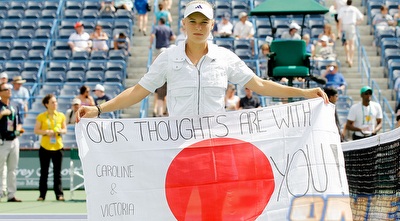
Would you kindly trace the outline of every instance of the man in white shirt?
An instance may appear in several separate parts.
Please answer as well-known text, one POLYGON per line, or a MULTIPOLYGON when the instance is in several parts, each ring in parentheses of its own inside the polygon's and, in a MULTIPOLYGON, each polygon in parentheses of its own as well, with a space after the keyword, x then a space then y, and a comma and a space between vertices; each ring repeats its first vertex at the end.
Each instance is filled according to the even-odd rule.
POLYGON ((232 34, 233 26, 231 22, 229 21, 230 19, 230 15, 227 13, 225 13, 220 22, 216 25, 215 24, 214 32, 214 36, 223 37, 230 37, 232 34))
POLYGON ((380 13, 375 15, 373 19, 372 23, 374 26, 375 30, 381 29, 385 29, 387 27, 394 25, 394 21, 393 17, 389 14, 388 13, 388 7, 384 5, 382 5, 380 9, 380 13))
POLYGON ((301 40, 301 36, 297 33, 301 28, 297 23, 294 22, 289 25, 289 30, 283 33, 281 36, 282 39, 293 40, 301 40))
POLYGON ((23 107, 24 113, 23 117, 24 116, 25 117, 28 111, 28 101, 30 97, 29 91, 26 87, 22 86, 26 81, 27 80, 23 80, 21 76, 15 76, 13 79, 12 84, 13 84, 11 100, 19 104, 22 109, 23 107))
POLYGON ((233 35, 234 33, 235 38, 240 39, 250 39, 254 37, 255 31, 253 25, 249 20, 248 22, 248 16, 246 12, 241 12, 239 15, 239 19, 240 21, 235 24, 234 30, 233 35))
POLYGON ((338 13, 339 27, 338 33, 338 37, 342 37, 343 39, 342 32, 343 30, 346 41, 345 45, 346 61, 349 65, 351 67, 353 63, 354 53, 355 48, 354 43, 356 35, 356 25, 360 23, 363 19, 363 15, 359 10, 359 9, 351 5, 352 4, 352 0, 347 0, 346 6, 343 6, 338 13))
POLYGON ((371 101, 373 90, 369 86, 365 86, 361 88, 360 92, 362 100, 360 103, 355 104, 351 107, 347 118, 346 129, 354 131, 353 140, 361 139, 367 137, 375 135, 378 133, 382 126, 382 120, 383 116, 382 111, 380 104, 373 101, 371 101))
POLYGON ((69 38, 68 43, 72 51, 72 52, 81 51, 86 51, 90 52, 91 50, 92 43, 90 40, 90 35, 86 32, 84 30, 84 26, 82 22, 76 22, 74 26, 76 33, 72 33, 69 38))

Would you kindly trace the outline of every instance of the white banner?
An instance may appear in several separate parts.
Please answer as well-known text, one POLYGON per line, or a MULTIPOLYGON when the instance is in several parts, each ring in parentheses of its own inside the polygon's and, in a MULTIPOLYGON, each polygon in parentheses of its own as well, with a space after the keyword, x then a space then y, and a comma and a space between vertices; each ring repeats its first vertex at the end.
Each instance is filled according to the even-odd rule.
POLYGON ((168 118, 120 119, 83 119, 76 127, 76 136, 78 141, 79 153, 83 166, 89 220, 137 220, 141 221, 162 220, 311 220, 321 220, 321 216, 332 220, 351 220, 351 213, 347 198, 348 188, 339 136, 334 119, 334 105, 325 105, 321 99, 312 99, 278 106, 199 116, 168 118))

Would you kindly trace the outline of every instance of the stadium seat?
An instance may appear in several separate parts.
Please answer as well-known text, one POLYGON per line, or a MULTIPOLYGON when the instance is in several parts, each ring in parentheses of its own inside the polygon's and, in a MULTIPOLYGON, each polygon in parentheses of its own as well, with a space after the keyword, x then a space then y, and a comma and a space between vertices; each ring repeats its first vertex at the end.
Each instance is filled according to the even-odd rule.
POLYGON ((110 60, 124 60, 128 57, 125 54, 125 50, 110 50, 108 54, 109 61, 110 60))
POLYGON ((264 39, 268 36, 271 36, 272 38, 272 29, 268 28, 259 28, 258 30, 257 28, 256 37, 259 38, 264 39))
POLYGON ((33 71, 38 72, 41 64, 39 63, 41 62, 35 61, 27 61, 22 64, 24 64, 23 66, 23 70, 26 71, 33 71))
POLYGON ((228 38, 217 38, 219 39, 215 39, 215 44, 219 45, 218 46, 226 48, 232 51, 233 51, 233 40, 228 38))
POLYGON ((239 19, 239 14, 243 12, 246 12, 247 14, 247 10, 238 8, 234 9, 232 9, 231 16, 232 19, 239 19))
POLYGON ((100 18, 103 19, 114 19, 114 13, 105 12, 101 12, 99 15, 100 18))
POLYGON ((21 73, 21 77, 25 80, 26 80, 27 83, 36 83, 37 79, 37 71, 22 71, 21 73))
POLYGON ((227 0, 216 0, 214 4, 215 5, 215 9, 231 9, 231 2, 227 0))
POLYGON ((25 10, 26 8, 26 6, 25 1, 10 1, 10 4, 9 9, 18 10, 25 10))
POLYGON ((113 29, 115 27, 113 23, 111 21, 99 20, 98 19, 97 25, 100 25, 101 26, 103 30, 109 29, 113 29))
POLYGON ((30 51, 29 49, 28 56, 29 60, 43 60, 44 58, 44 50, 36 49, 31 49, 30 51))
POLYGON ((215 11, 215 16, 217 19, 221 19, 225 14, 229 14, 230 16, 232 13, 232 12, 230 8, 216 8, 215 11))
POLYGON ((34 30, 24 29, 20 29, 19 31, 18 29, 17 36, 20 39, 33 39, 35 35, 35 31, 34 30))
POLYGON ((104 86, 105 90, 105 91, 110 97, 114 97, 118 95, 118 94, 122 92, 123 88, 122 84, 118 82, 119 83, 111 82, 105 82, 103 86, 104 86))
POLYGON ((69 29, 73 30, 74 28, 74 24, 75 26, 76 21, 66 20, 62 20, 59 26, 60 31, 62 29, 69 29))
POLYGON ((24 14, 25 19, 39 19, 41 16, 41 10, 35 9, 29 9, 25 11, 24 14))
POLYGON ((65 76, 65 72, 59 71, 47 71, 45 74, 45 81, 48 82, 60 83, 64 82, 66 77, 65 76))
POLYGON ((66 1, 65 4, 65 9, 82 10, 83 4, 82 6, 82 2, 78 1, 66 1))
POLYGON ((38 23, 38 28, 41 29, 51 29, 53 25, 53 21, 51 20, 39 20, 38 23))
POLYGON ((30 20, 22 20, 20 24, 20 28, 23 29, 28 29, 33 30, 37 28, 37 24, 36 21, 30 20))
POLYGON ((8 1, 2 1, 4 2, 0 2, 0 10, 8 10, 10 6, 8 1))
POLYGON ((50 31, 50 29, 37 29, 34 34, 35 39, 49 39, 51 34, 50 31))
POLYGON ((51 71, 59 71, 66 72, 68 69, 68 63, 66 62, 60 62, 50 61, 48 64, 48 70, 51 71))
POLYGON ((55 41, 55 44, 54 49, 59 50, 70 50, 70 46, 69 46, 67 41, 55 41))
POLYGON ((74 62, 69 62, 69 65, 68 66, 69 70, 74 71, 80 71, 85 72, 87 67, 86 68, 86 63, 84 62, 78 62, 72 61, 74 62))
POLYGON ((47 42, 43 41, 39 41, 36 40, 32 41, 31 45, 31 49, 41 50, 45 50, 47 45, 47 42))
POLYGON ((23 18, 25 13, 24 14, 24 10, 17 10, 11 9, 13 10, 8 10, 7 14, 7 18, 10 19, 21 19, 23 18))
POLYGON ((115 11, 115 18, 118 19, 132 19, 132 13, 133 12, 122 9, 119 9, 119 11, 118 9, 116 13, 115 11))
POLYGON ((87 51, 82 51, 76 52, 76 51, 72 53, 72 59, 75 60, 87 60, 89 57, 89 52, 87 51))
POLYGON ((98 1, 84 1, 83 5, 83 9, 93 9, 98 10, 100 9, 100 5, 98 1))
POLYGON ((35 101, 32 105, 31 109, 29 109, 29 113, 33 114, 36 113, 36 114, 41 113, 45 111, 46 111, 46 109, 43 105, 40 100, 36 100, 38 101, 35 101))
POLYGON ((27 50, 31 48, 30 42, 28 41, 14 41, 12 47, 12 49, 17 50, 27 50))
POLYGON ((69 82, 81 82, 85 81, 85 72, 83 71, 68 71, 66 74, 66 81, 69 82))
POLYGON ((234 50, 235 54, 240 58, 243 60, 251 59, 253 58, 251 49, 238 49, 234 50))
POLYGON ((10 60, 26 60, 28 57, 28 52, 25 50, 16 50, 14 49, 10 51, 10 60))
POLYGON ((84 9, 82 12, 82 18, 85 19, 96 19, 99 15, 99 11, 94 9, 84 9))
POLYGON ((233 46, 234 50, 239 49, 250 49, 252 48, 251 43, 251 41, 246 39, 235 39, 233 43, 233 46))
POLYGON ((100 50, 102 51, 92 51, 90 54, 90 59, 93 60, 103 60, 107 59, 107 51, 100 50))
POLYGON ((9 82, 11 82, 14 77, 19 76, 20 76, 20 72, 18 71, 7 71, 8 76, 9 78, 9 82))
POLYGON ((108 62, 107 62, 106 66, 106 70, 111 71, 120 71, 118 72, 124 71, 124 66, 122 62, 118 62, 110 61, 108 62))
POLYGON ((289 28, 289 23, 288 19, 274 19, 273 22, 273 27, 279 29, 277 28, 282 28, 288 30, 289 28))
POLYGON ((12 42, 10 41, 0 41, 0 50, 11 50, 12 46, 12 42))
POLYGON ((75 32, 75 30, 71 29, 63 29, 59 30, 58 34, 58 38, 61 39, 68 39, 71 34, 75 32))
POLYGON ((14 20, 15 21, 11 20, 5 20, 3 23, 3 24, 2 28, 5 29, 18 30, 20 26, 20 23, 19 22, 14 20))
POLYGON ((42 10, 41 18, 44 19, 53 19, 57 18, 57 10, 51 9, 44 9, 46 10, 42 10))
POLYGON ((3 61, 9 60, 9 50, 4 50, 0 49, 0 60, 3 61))
POLYGON ((90 61, 89 61, 87 66, 88 66, 87 70, 90 71, 99 71, 104 72, 106 69, 106 64, 104 62, 90 61))
POLYGON ((324 27, 324 22, 325 24, 324 20, 318 19, 309 19, 308 23, 308 27, 312 29, 313 28, 318 28, 323 29, 324 27))
POLYGON ((44 3, 43 8, 49 10, 57 10, 58 8, 59 1, 44 1, 44 3))
POLYGON ((0 19, 6 19, 7 17, 7 11, 5 10, 0 10, 0 19))
POLYGON ((5 69, 5 71, 10 72, 21 72, 23 69, 23 64, 20 62, 13 62, 9 61, 11 62, 6 62, 4 67, 5 69))
POLYGON ((80 19, 81 17, 81 11, 73 9, 68 9, 64 11, 63 14, 63 18, 68 19, 80 19))
POLYGON ((71 50, 67 49, 69 50, 60 50, 56 49, 51 52, 51 59, 56 60, 66 60, 70 59, 72 52, 71 54, 71 50))
POLYGON ((119 19, 115 20, 113 27, 119 29, 128 29, 130 28, 130 24, 129 20, 117 20, 119 19))
POLYGON ((96 82, 100 83, 104 81, 104 72, 100 71, 87 71, 86 74, 86 81, 89 82, 96 82))
POLYGON ((30 9, 41 10, 43 7, 43 3, 39 1, 28 1, 26 7, 27 5, 26 9, 30 9))
POLYGON ((248 11, 250 9, 249 6, 249 2, 245 0, 232 0, 231 4, 231 8, 234 9, 241 9, 245 11, 248 11))
POLYGON ((124 80, 121 72, 119 71, 106 71, 104 77, 104 81, 107 82, 122 82, 124 80))

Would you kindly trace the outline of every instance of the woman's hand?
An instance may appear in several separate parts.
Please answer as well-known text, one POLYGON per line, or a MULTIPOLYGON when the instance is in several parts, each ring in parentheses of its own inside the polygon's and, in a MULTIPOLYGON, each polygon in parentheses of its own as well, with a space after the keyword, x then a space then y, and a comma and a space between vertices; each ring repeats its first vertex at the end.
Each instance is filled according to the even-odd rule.
POLYGON ((325 103, 328 104, 329 102, 329 100, 325 92, 320 88, 313 88, 311 89, 305 89, 303 90, 305 99, 306 98, 316 98, 321 97, 323 98, 325 103))
POLYGON ((79 122, 81 118, 93 118, 98 116, 98 110, 96 106, 82 106, 77 110, 76 115, 76 120, 77 124, 79 122))

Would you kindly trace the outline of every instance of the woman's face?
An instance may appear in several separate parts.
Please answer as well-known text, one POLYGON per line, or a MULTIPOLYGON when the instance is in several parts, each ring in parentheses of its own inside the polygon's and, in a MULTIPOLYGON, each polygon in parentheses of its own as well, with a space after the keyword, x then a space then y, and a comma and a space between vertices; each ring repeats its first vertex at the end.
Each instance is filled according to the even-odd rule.
POLYGON ((200 13, 196 12, 183 19, 183 24, 187 32, 187 36, 188 40, 194 41, 199 43, 202 42, 206 42, 209 35, 214 25, 214 21, 207 18, 207 17, 200 13))
POLYGON ((55 97, 51 97, 49 100, 48 104, 46 104, 47 108, 47 109, 52 110, 57 110, 57 109, 58 104, 57 101, 55 97))

